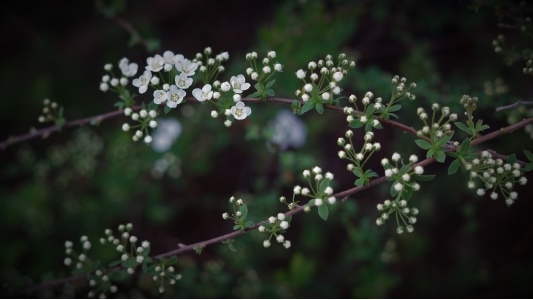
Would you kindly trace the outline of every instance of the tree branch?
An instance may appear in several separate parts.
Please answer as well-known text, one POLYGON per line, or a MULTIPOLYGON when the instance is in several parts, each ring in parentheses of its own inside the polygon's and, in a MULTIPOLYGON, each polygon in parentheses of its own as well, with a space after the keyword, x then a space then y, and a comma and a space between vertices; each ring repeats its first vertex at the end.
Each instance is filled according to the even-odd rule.
MULTIPOLYGON (((226 240, 234 238, 256 229, 262 224, 268 221, 257 222, 251 229, 234 231, 214 238, 192 244, 186 245, 170 251, 154 256, 153 259, 166 258, 195 250, 197 247, 204 248, 210 245, 219 243, 226 240)), ((501 128, 497 130, 476 139, 471 142, 472 145, 477 145, 505 134, 508 134, 533 122, 533 118, 528 118, 510 126, 501 128)), ((356 187, 334 194, 333 196, 339 199, 345 198, 362 191, 386 182, 386 177, 383 176, 370 181, 368 185, 356 187)), ((86 276, 73 276, 71 277, 49 281, 31 287, 26 290, 28 294, 44 288, 58 285, 83 279, 86 276)), ((286 216, 293 216, 303 211, 304 206, 299 206, 285 213, 286 216)), ((412 166, 426 166, 436 162, 435 158, 428 158, 412 166)), ((292 100, 281 98, 269 98, 269 102, 286 103, 292 103, 292 100)), ((458 147, 452 147, 446 151, 447 153, 456 151, 458 147)), ((263 100, 255 99, 246 99, 246 101, 253 102, 260 102, 263 100)), ((331 109, 343 111, 337 107, 331 107, 331 109)), ((117 270, 121 268, 113 268, 110 270, 117 270)))
POLYGON ((499 111, 500 111, 508 109, 513 109, 519 106, 520 105, 533 105, 533 101, 529 101, 519 100, 518 101, 512 104, 506 106, 502 106, 498 107, 494 110, 499 111))

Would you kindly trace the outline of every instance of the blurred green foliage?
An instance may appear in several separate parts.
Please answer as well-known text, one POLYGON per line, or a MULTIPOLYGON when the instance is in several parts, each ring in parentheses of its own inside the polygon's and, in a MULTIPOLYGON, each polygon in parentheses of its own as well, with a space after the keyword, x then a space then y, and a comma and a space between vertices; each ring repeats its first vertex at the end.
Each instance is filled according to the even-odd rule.
MULTIPOLYGON (((422 125, 416 117, 416 108, 438 102, 460 113, 459 99, 464 93, 480 97, 478 114, 493 130, 506 125, 506 115, 515 114, 515 120, 523 117, 516 112, 494 113, 494 107, 532 96, 531 79, 521 74, 520 66, 507 67, 494 52, 490 43, 501 30, 492 7, 481 6, 473 12, 466 2, 374 1, 323 0, 273 1, 258 10, 246 0, 229 4, 195 1, 173 4, 161 0, 149 4, 139 1, 116 1, 116 10, 106 10, 104 19, 90 2, 75 2, 64 5, 38 6, 28 14, 20 4, 6 11, 6 28, 14 28, 14 33, 2 32, 2 42, 20 45, 20 49, 5 49, 0 74, 2 83, 1 139, 25 132, 35 124, 45 97, 63 104, 67 121, 113 110, 114 97, 97 91, 104 63, 115 62, 125 56, 143 66, 148 53, 141 43, 129 43, 132 37, 110 18, 118 14, 130 23, 144 39, 160 41, 161 48, 190 57, 210 45, 216 53, 227 50, 232 58, 225 71, 227 76, 243 73, 247 65, 243 54, 255 50, 261 56, 274 49, 285 70, 276 80, 276 95, 292 99, 300 83, 293 73, 311 61, 342 52, 357 59, 358 67, 346 78, 343 95, 353 93, 361 97, 367 90, 386 99, 390 94, 390 80, 396 73, 417 83, 415 102, 404 102, 399 121, 415 127, 422 125), (503 85, 503 93, 494 92, 503 85)), ((284 106, 252 104, 252 117, 227 129, 220 119, 212 119, 206 106, 186 104, 168 114, 181 122, 184 130, 168 153, 157 153, 144 144, 132 143, 130 135, 120 131, 121 118, 105 121, 97 126, 86 126, 7 148, 2 154, 0 201, 0 274, 2 295, 27 296, 22 290, 41 281, 70 275, 63 264, 65 240, 78 241, 81 235, 88 235, 95 246, 92 253, 106 263, 113 260, 112 253, 95 245, 105 230, 127 222, 134 223, 134 235, 151 241, 153 255, 177 248, 178 243, 189 244, 230 232, 233 225, 219 216, 229 210, 228 199, 233 195, 247 202, 250 220, 260 221, 280 211, 279 196, 291 197, 293 185, 302 184, 301 170, 318 165, 336 175, 336 192, 352 187, 353 179, 337 155, 336 140, 347 128, 343 115, 328 111, 321 115, 311 112, 301 118, 307 125, 307 141, 302 148, 283 151, 267 141, 272 132, 267 125, 284 106), (169 166, 164 172, 155 171, 156 162, 164 159, 169 166)), ((332 211, 326 223, 314 213, 295 216, 286 237, 293 242, 291 249, 261 247, 264 236, 255 231, 234 240, 235 253, 225 245, 208 246, 200 255, 189 253, 179 256, 177 268, 184 278, 161 296, 177 298, 275 298, 496 297, 530 297, 533 232, 527 213, 531 208, 531 187, 519 187, 519 201, 509 210, 502 201, 491 201, 476 196, 466 188, 466 175, 446 177, 446 166, 431 166, 426 172, 439 175, 436 180, 425 184, 412 200, 421 212, 413 234, 399 236, 388 226, 375 227, 376 204, 386 199, 389 187, 384 185, 355 195, 332 211)), ((387 157, 394 152, 424 154, 413 142, 414 138, 387 127, 375 133, 383 148, 380 154, 387 157)), ((140 275, 119 283, 118 297, 160 297, 150 278, 140 275)), ((532 146, 531 139, 522 130, 485 145, 506 155, 532 146)), ((86 297, 87 285, 77 283, 40 291, 31 297, 86 297)), ((511 31, 508 39, 519 39, 520 35, 511 31)), ((378 159, 370 166, 381 172, 378 159)), ((150 95, 141 99, 151 101, 150 95)))

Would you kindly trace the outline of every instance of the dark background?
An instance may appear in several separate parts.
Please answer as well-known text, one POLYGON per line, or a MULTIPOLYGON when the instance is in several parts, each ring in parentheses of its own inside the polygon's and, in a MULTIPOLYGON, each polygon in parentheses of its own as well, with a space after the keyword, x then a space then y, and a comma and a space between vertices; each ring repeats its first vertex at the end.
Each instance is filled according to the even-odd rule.
MULTIPOLYGON (((93 1, 48 1, 10 3, 2 8, 2 27, 0 140, 44 126, 36 122, 45 97, 62 104, 68 121, 114 110, 115 95, 98 91, 104 63, 117 63, 124 55, 144 68, 145 58, 168 49, 191 58, 209 45, 215 53, 227 51, 230 55, 224 78, 245 72, 245 53, 256 50, 262 59, 268 50, 275 50, 286 71, 278 76, 276 95, 291 98, 300 84, 293 74, 309 62, 342 52, 357 60, 357 67, 344 83, 345 94, 355 93, 360 99, 368 89, 387 100, 392 76, 397 74, 417 83, 417 101, 405 104, 399 120, 414 127, 421 126, 415 114, 416 108, 438 102, 462 116, 458 102, 463 93, 481 98, 475 115, 491 126, 490 132, 508 124, 509 115, 517 121, 525 115, 517 110, 496 113, 493 108, 532 96, 531 77, 521 74, 522 60, 509 67, 493 50, 491 42, 501 32, 511 44, 531 43, 531 39, 498 25, 511 21, 498 18, 491 1, 476 12, 469 1, 450 1, 435 3, 416 1, 157 1, 127 1, 118 16, 132 25, 144 39, 160 43, 156 49, 148 49, 140 43, 132 43, 130 35, 113 19, 102 15, 93 1), (487 82, 493 84, 498 77, 503 79, 510 92, 493 96, 484 92, 487 82)), ((175 249, 178 243, 193 243, 232 231, 230 223, 219 218, 229 207, 226 200, 233 194, 248 203, 251 218, 257 222, 284 209, 276 201, 282 195, 290 198, 294 184, 303 184, 301 170, 318 165, 336 175, 335 192, 350 188, 355 180, 337 157, 336 139, 348 129, 343 116, 330 111, 321 116, 313 111, 302 117, 307 126, 307 141, 304 147, 281 152, 265 146, 266 125, 284 107, 276 105, 254 105, 251 119, 226 129, 221 119, 211 120, 208 106, 190 105, 192 116, 178 109, 169 114, 181 121, 184 131, 170 151, 178 160, 179 177, 150 175, 155 161, 163 156, 143 144, 131 142, 129 134, 120 131, 121 118, 104 121, 100 126, 88 126, 13 146, 1 152, 0 188, 0 262, 3 294, 18 295, 24 287, 40 281, 69 275, 63 264, 65 240, 77 241, 82 234, 96 241, 105 230, 131 221, 136 235, 153 243, 152 255, 175 249), (250 134, 249 128, 259 128, 260 135, 250 134)), ((223 245, 210 246, 199 255, 191 253, 179 257, 178 267, 184 278, 165 297, 294 297, 353 298, 407 297, 484 298, 530 297, 533 231, 529 216, 531 209, 531 186, 516 188, 520 199, 509 209, 501 198, 496 201, 477 196, 466 188, 467 174, 447 175, 447 164, 427 167, 428 174, 437 174, 437 179, 423 185, 410 201, 421 211, 413 234, 396 235, 393 222, 377 228, 375 206, 388 197, 388 184, 355 195, 324 222, 314 213, 295 217, 287 234, 293 246, 287 251, 276 245, 264 250, 261 242, 265 237, 255 232, 236 239, 237 252, 231 252, 223 245)), ((384 148, 370 165, 380 173, 379 158, 400 150, 406 158, 412 153, 424 156, 408 136, 388 127, 375 133, 384 148)), ((533 150, 531 139, 524 129, 482 145, 506 155, 513 153, 525 160, 522 149, 533 150)), ((119 283, 119 297, 154 297, 156 289, 142 275, 119 283)), ((74 296, 61 288, 43 290, 32 297, 86 296, 87 287, 81 285, 74 296)), ((95 248, 94 256, 109 261, 113 253, 95 248)), ((520 10, 526 15, 532 11, 530 6, 520 10)), ((151 102, 149 94, 137 100, 151 102)))

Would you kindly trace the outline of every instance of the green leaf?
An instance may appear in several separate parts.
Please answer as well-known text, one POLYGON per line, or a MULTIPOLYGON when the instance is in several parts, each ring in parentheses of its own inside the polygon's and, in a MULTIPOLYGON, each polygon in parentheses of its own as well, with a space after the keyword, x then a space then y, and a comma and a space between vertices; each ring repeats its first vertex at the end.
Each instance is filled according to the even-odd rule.
POLYGON ((356 180, 354 184, 357 187, 365 185, 365 178, 360 178, 356 180))
POLYGON ((470 135, 472 134, 472 130, 465 124, 460 122, 454 122, 455 125, 461 130, 465 132, 470 135))
POLYGON ((314 103, 311 102, 313 101, 307 101, 303 106, 301 109, 300 114, 302 115, 310 110, 314 107, 314 103))
POLYGON ((532 152, 527 150, 523 150, 524 153, 529 161, 533 162, 533 154, 532 152))
POLYGON ((397 111, 401 109, 401 105, 397 104, 392 106, 386 111, 391 112, 397 111))
POLYGON ((452 138, 453 134, 448 134, 450 135, 445 135, 439 138, 435 143, 438 147, 440 147, 444 145, 452 138))
POLYGON ((131 257, 124 261, 122 262, 122 266, 126 268, 135 268, 137 265, 136 257, 131 257))
POLYGON ((245 220, 247 218, 248 210, 246 204, 244 204, 240 206, 239 211, 242 213, 241 220, 245 220))
POLYGON ((123 262, 120 260, 116 260, 118 261, 114 261, 109 264, 109 267, 114 267, 119 265, 123 262))
POLYGON ((327 206, 324 202, 322 205, 318 206, 318 213, 321 218, 325 221, 327 221, 328 215, 329 215, 329 211, 327 206))
MULTIPOLYGON (((166 262, 167 265, 172 265, 176 264, 178 260, 176 256, 173 256, 169 258, 166 262)), ((194 248, 198 247, 202 248, 204 247, 202 247, 198 245, 197 244, 194 248)))
POLYGON ((412 177, 414 180, 419 181, 430 181, 434 179, 435 177, 435 175, 425 175, 413 174, 412 177))
POLYGON ((466 138, 461 144, 459 148, 459 150, 463 155, 468 153, 470 149, 471 145, 471 142, 469 138, 466 138))
POLYGON ((420 139, 416 139, 415 142, 419 147, 425 150, 428 150, 432 148, 432 145, 428 142, 426 140, 420 139))
POLYGON ((261 94, 259 91, 257 91, 253 93, 248 95, 247 97, 250 98, 257 98, 262 95, 261 94))
POLYGON ((322 114, 324 110, 323 105, 322 103, 317 103, 315 106, 316 109, 319 114, 322 114))
POLYGON ((265 93, 266 95, 271 97, 275 96, 275 93, 273 89, 269 89, 265 91, 265 93))
POLYGON ((222 241, 222 243, 228 245, 228 247, 232 252, 236 252, 238 250, 234 247, 233 243, 234 241, 233 239, 230 239, 222 241))
POLYGON ((248 228, 253 228, 255 225, 256 224, 252 221, 248 220, 245 222, 245 227, 248 228))
POLYGON ((446 156, 444 152, 440 150, 436 152, 435 153, 435 158, 438 162, 443 163, 445 160, 446 156))
POLYGON ((460 159, 455 159, 450 165, 448 169, 448 175, 451 175, 456 173, 459 168, 461 163, 460 159))
POLYGON ((276 80, 274 79, 270 81, 265 84, 265 89, 269 89, 275 82, 276 80))
POLYGON ((167 114, 168 114, 168 113, 172 108, 166 105, 165 105, 164 109, 164 113, 167 114))

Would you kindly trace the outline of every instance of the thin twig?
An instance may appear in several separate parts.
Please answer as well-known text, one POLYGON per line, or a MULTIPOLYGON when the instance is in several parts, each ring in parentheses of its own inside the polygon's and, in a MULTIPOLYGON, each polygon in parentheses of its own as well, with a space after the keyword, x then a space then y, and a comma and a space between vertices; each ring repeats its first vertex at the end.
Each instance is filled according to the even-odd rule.
POLYGON ((494 110, 499 111, 500 111, 508 109, 513 109, 519 106, 520 105, 533 105, 533 101, 529 101, 519 100, 518 101, 512 104, 506 106, 502 106, 498 107, 494 110))

